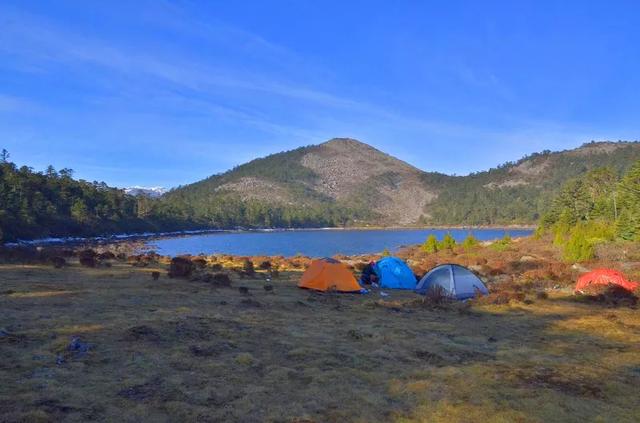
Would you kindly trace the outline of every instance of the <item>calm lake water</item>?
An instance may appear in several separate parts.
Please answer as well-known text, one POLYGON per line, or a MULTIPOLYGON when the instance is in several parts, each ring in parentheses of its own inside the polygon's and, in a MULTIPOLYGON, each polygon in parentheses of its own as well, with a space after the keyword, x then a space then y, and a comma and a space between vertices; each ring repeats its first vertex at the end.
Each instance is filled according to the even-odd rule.
POLYGON ((160 254, 173 256, 181 254, 227 254, 247 256, 260 255, 270 255, 293 256, 297 254, 313 257, 328 257, 337 254, 353 255, 358 254, 378 253, 386 248, 393 252, 403 246, 421 243, 432 233, 440 240, 448 231, 460 243, 470 231, 480 241, 500 239, 508 232, 512 238, 531 235, 532 230, 476 229, 394 229, 392 230, 311 230, 232 232, 221 232, 162 239, 152 241, 148 244, 160 254))

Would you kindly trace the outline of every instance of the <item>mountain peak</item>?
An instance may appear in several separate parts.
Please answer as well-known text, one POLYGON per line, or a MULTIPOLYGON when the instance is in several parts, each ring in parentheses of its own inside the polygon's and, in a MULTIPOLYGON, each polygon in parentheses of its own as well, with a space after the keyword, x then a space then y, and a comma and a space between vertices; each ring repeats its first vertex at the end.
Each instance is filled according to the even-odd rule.
POLYGON ((320 144, 321 145, 342 145, 365 146, 370 147, 369 145, 363 142, 356 139, 345 137, 337 137, 329 140, 325 142, 320 144))

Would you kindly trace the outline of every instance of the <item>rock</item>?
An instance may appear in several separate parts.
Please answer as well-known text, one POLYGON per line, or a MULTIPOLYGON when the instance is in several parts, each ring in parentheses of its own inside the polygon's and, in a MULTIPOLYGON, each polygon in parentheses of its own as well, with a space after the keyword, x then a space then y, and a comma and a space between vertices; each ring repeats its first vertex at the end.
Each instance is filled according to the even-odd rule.
POLYGON ((523 263, 530 262, 534 262, 538 260, 534 257, 529 255, 524 255, 518 260, 523 263))

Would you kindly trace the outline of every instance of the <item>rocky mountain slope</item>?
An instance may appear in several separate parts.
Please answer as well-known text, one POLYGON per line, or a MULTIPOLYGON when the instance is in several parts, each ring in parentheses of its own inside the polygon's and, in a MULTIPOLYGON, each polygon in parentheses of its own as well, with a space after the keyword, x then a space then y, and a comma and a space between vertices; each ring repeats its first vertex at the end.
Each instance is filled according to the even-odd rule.
POLYGON ((226 172, 169 192, 162 199, 185 214, 192 214, 204 222, 220 225, 221 210, 232 206, 235 213, 242 213, 245 224, 253 224, 252 214, 259 215, 259 221, 271 222, 276 209, 280 218, 284 216, 311 216, 329 214, 336 218, 328 223, 360 224, 405 225, 418 223, 447 224, 488 224, 533 223, 544 210, 546 204, 564 182, 597 167, 608 166, 621 173, 640 157, 640 142, 608 142, 590 143, 573 150, 536 153, 512 163, 507 163, 494 169, 465 176, 454 176, 425 172, 357 140, 338 138, 318 145, 303 147, 257 159, 226 172))

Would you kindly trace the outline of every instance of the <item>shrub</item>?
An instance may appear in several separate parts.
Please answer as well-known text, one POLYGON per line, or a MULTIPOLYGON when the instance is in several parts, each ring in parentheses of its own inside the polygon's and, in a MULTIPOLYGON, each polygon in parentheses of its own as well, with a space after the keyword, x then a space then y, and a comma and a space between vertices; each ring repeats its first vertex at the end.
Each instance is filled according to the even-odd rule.
POLYGON ((105 252, 104 252, 97 255, 97 259, 102 260, 112 260, 116 258, 115 254, 109 251, 105 252))
POLYGON ((426 240, 421 247, 423 251, 429 254, 437 253, 438 249, 438 243, 437 239, 434 234, 430 234, 427 238, 426 240))
POLYGON ((174 257, 171 261, 169 270, 168 275, 170 278, 177 277, 188 277, 192 274, 194 269, 194 265, 192 261, 188 258, 184 257, 174 257))
POLYGON ((212 281, 214 285, 222 287, 227 287, 231 286, 231 280, 229 276, 227 274, 223 273, 218 273, 214 274, 211 281, 212 281))
POLYGON ((455 247, 456 243, 455 239, 453 237, 450 233, 447 233, 443 238, 439 245, 439 249, 442 250, 451 250, 455 247))
POLYGON ((97 261, 95 257, 96 256, 80 256, 79 261, 82 266, 89 267, 96 267, 97 265, 97 261))
POLYGON ((506 251, 510 246, 512 242, 512 239, 508 233, 506 233, 503 238, 499 240, 494 242, 491 246, 495 251, 502 252, 506 251))
POLYGON ((631 292, 617 285, 610 285, 605 287, 592 287, 584 298, 590 301, 601 303, 613 306, 626 306, 633 307, 637 305, 638 301, 638 296, 631 292))
POLYGON ((544 291, 540 291, 536 293, 536 298, 540 300, 548 299, 548 293, 544 291))
POLYGON ((462 248, 463 246, 464 251, 468 252, 479 245, 479 241, 474 237, 472 233, 469 233, 462 243, 462 248))
POLYGON ((243 261, 243 266, 242 268, 245 273, 249 275, 253 275, 255 272, 254 265, 252 261, 247 259, 243 261))
POLYGON ((425 297, 425 302, 432 304, 440 304, 453 301, 452 299, 447 293, 443 287, 439 285, 432 285, 427 291, 425 297))
POLYGON ((157 271, 153 271, 151 274, 153 280, 158 280, 160 276, 160 272, 157 271))
POLYGON ((200 269, 204 269, 207 265, 207 262, 205 258, 201 257, 196 257, 192 259, 192 262, 196 267, 200 269))
POLYGON ((572 233, 564 246, 563 257, 565 261, 574 262, 580 262, 587 261, 593 258, 595 250, 594 245, 590 242, 582 231, 577 230, 572 233))
POLYGON ((62 257, 58 256, 51 258, 52 263, 55 268, 59 269, 65 266, 66 264, 66 260, 62 257))
POLYGON ((235 359, 236 363, 237 363, 244 366, 248 366, 252 365, 255 361, 255 358, 249 353, 241 353, 237 355, 235 359))
POLYGON ((263 270, 267 270, 271 269, 272 265, 270 261, 262 261, 259 266, 259 268, 263 270))

